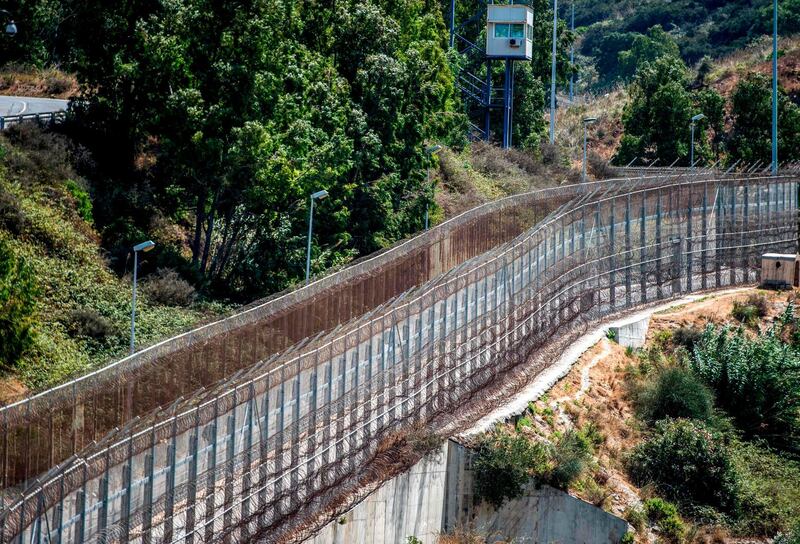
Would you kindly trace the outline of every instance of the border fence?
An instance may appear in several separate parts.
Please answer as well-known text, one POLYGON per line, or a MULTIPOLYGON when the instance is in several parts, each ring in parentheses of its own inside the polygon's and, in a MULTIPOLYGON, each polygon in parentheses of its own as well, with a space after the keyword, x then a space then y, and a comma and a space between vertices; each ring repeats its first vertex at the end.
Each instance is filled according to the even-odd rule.
POLYGON ((512 239, 576 195, 578 191, 596 184, 551 188, 507 198, 478 207, 431 229, 425 233, 301 288, 256 304, 232 316, 162 342, 72 381, 7 406, 0 408, 0 489, 17 486, 42 473, 137 418, 215 384, 309 337, 329 331, 362 315, 415 286, 420 285, 466 261, 512 239))
MULTIPOLYGON (((198 340, 212 349, 194 349, 189 339, 180 340, 191 349, 181 360, 195 371, 208 361, 236 363, 219 379, 166 406, 142 413, 74 452, 74 456, 29 483, 20 495, 7 494, 0 520, 0 542, 112 542, 286 541, 312 528, 319 513, 341 505, 343 496, 358 486, 360 474, 403 436, 425 429, 431 433, 456 422, 458 409, 517 368, 539 371, 549 362, 539 356, 548 345, 605 316, 689 292, 756 282, 762 252, 796 250, 798 171, 794 166, 783 175, 691 173, 591 185, 546 193, 549 204, 525 194, 493 207, 492 223, 463 221, 471 236, 490 238, 494 247, 469 245, 447 272, 435 274, 428 260, 419 285, 383 291, 384 299, 353 306, 298 343, 277 343, 272 354, 262 347, 272 333, 261 326, 249 329, 249 335, 223 334, 219 343, 198 340)), ((71 436, 80 410, 86 426, 86 400, 72 397, 63 416, 14 436, 58 441, 53 429, 71 436)), ((17 405, 17 421, 48 421, 24 415, 41 412, 30 402, 17 405)), ((129 388, 110 391, 107 407, 122 408, 129 388)), ((423 244, 414 259, 429 258, 431 248, 423 244)), ((411 258, 392 274, 414 271, 411 258)), ((183 353, 171 345, 162 356, 183 353)))

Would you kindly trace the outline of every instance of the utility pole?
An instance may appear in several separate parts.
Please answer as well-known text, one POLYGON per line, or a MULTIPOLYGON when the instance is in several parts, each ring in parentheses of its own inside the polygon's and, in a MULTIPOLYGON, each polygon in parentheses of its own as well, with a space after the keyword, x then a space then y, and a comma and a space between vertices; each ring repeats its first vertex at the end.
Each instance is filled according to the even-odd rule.
MULTIPOLYGON (((570 76, 569 97, 571 103, 573 101, 574 93, 574 71, 573 73, 574 65, 574 40, 571 46, 570 59, 571 66, 570 67, 570 76)), ((574 36, 575 26, 575 0, 572 0, 571 5, 571 30, 574 36)))
POLYGON ((554 5, 553 9, 554 13, 553 18, 552 54, 551 73, 551 94, 550 117, 550 143, 555 144, 556 101, 556 63, 557 41, 558 0, 554 0, 554 5))
POLYGON ((778 0, 773 0, 773 62, 772 115, 772 157, 771 172, 776 175, 778 171, 778 0))

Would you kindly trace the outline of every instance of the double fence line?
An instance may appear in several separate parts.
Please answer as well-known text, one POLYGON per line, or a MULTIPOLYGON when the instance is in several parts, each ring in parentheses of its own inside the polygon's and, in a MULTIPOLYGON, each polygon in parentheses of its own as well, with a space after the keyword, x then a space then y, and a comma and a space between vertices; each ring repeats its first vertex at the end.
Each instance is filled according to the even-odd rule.
MULTIPOLYGON (((756 282, 761 253, 796 250, 798 170, 778 176, 694 173, 594 185, 553 209, 546 217, 511 240, 459 264, 455 268, 378 306, 367 314, 238 371, 215 385, 131 422, 34 482, 0 514, 2 542, 181 542, 250 540, 285 541, 299 538, 316 527, 359 486, 364 474, 394 445, 420 432, 440 433, 464 423, 469 403, 494 401, 489 391, 516 372, 534 374, 547 366, 550 346, 578 334, 582 327, 603 317, 689 292, 756 282)), ((222 346, 224 354, 246 353, 246 337, 222 346)))
MULTIPOLYGON (((187 398, 265 360, 308 338, 330 331, 364 315, 411 288, 418 286, 519 235, 560 205, 573 199, 580 192, 615 184, 611 181, 544 189, 486 204, 445 222, 378 255, 374 255, 301 288, 272 297, 231 316, 157 344, 62 385, 0 408, 0 488, 7 489, 35 478, 118 429, 181 398, 187 398)), ((643 178, 640 183, 657 183, 660 178, 643 178)))

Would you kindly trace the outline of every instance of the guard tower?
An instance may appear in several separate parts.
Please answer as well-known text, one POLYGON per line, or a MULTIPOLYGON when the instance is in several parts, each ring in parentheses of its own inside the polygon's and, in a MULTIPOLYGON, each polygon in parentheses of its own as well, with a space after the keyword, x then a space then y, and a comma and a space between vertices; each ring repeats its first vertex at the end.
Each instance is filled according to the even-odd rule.
POLYGON ((487 5, 486 54, 487 64, 491 64, 492 59, 505 60, 505 70, 503 96, 503 119, 502 146, 505 150, 511 146, 512 123, 513 115, 514 75, 514 68, 513 61, 518 60, 528 61, 532 59, 533 41, 533 10, 525 4, 496 4, 492 3, 487 5))
POLYGON ((534 11, 528 5, 510 0, 506 3, 496 5, 495 0, 480 0, 480 6, 474 14, 458 25, 456 21, 456 0, 450 0, 450 45, 464 57, 465 63, 456 76, 456 85, 461 91, 467 105, 468 116, 480 115, 484 118, 482 127, 470 121, 470 137, 490 140, 492 111, 502 110, 502 147, 509 148, 512 144, 512 132, 514 80, 514 61, 531 61, 533 51, 534 11), (505 61, 504 83, 502 90, 494 88, 493 63, 505 61), (485 31, 485 48, 474 41, 485 31), (477 74, 485 66, 485 77, 477 74))
POLYGON ((489 4, 487 16, 487 32, 486 57, 492 59, 521 60, 531 60, 533 45, 533 12, 531 8, 525 5, 519 4, 502 5, 498 4, 489 4))

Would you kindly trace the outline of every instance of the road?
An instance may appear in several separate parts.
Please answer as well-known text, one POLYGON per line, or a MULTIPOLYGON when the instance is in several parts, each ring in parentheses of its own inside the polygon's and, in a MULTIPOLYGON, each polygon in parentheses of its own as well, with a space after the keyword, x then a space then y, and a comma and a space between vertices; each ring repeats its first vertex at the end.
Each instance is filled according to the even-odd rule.
POLYGON ((0 116, 8 116, 25 114, 46 113, 67 110, 68 100, 59 99, 7 96, 0 96, 0 116))

